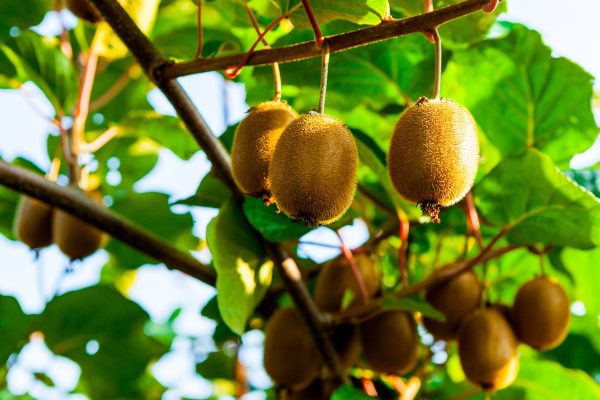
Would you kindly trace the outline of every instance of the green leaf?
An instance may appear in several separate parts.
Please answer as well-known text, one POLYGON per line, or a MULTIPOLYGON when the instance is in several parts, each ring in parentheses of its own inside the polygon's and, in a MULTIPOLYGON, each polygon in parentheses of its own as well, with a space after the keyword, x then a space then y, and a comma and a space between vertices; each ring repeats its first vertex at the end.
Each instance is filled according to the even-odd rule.
POLYGON ((404 310, 412 312, 420 312, 424 316, 442 322, 445 320, 445 316, 425 300, 420 297, 394 298, 396 297, 387 296, 382 300, 381 305, 382 308, 387 310, 396 309, 404 310))
MULTIPOLYGON (((8 40, 0 45, 0 49, 9 60, 14 68, 14 75, 6 77, 15 81, 15 86, 30 81, 36 84, 44 93, 56 110, 64 110, 68 112, 74 104, 77 95, 78 79, 73 65, 60 49, 60 42, 55 38, 41 36, 33 32, 29 31, 8 40)), ((1 69, 0 73, 7 73, 1 69)))
POLYGON ((201 315, 207 318, 214 320, 217 324, 213 333, 213 339, 218 347, 220 347, 226 342, 232 340, 238 340, 239 336, 232 331, 223 320, 223 319, 219 310, 218 300, 217 296, 210 299, 201 311, 201 315))
MULTIPOLYGON (((190 213, 176 214, 172 212, 168 203, 169 199, 168 195, 157 193, 140 193, 130 192, 127 197, 121 199, 117 198, 111 208, 115 212, 125 216, 171 244, 185 251, 194 250, 197 246, 199 240, 192 235, 193 220, 190 213)), ((106 248, 111 254, 119 267, 131 269, 136 268, 146 263, 153 263, 157 262, 117 240, 111 240, 106 248)))
POLYGON ((362 391, 353 387, 349 384, 345 384, 338 388, 333 394, 331 400, 369 400, 373 397, 368 396, 362 391))
POLYGON ((207 229, 207 241, 217 273, 216 289, 218 293, 217 298, 219 309, 225 323, 237 334, 242 334, 245 330, 247 321, 262 298, 271 281, 272 269, 272 261, 266 261, 263 248, 258 236, 245 218, 242 212, 233 200, 229 200, 221 209, 218 216, 212 220, 207 229))
POLYGON ((28 341, 28 337, 31 332, 31 325, 30 318, 24 314, 19 304, 15 298, 6 296, 0 296, 0 338, 3 338, 0 342, 0 365, 4 366, 10 354, 19 352, 20 348, 28 341))
POLYGON ((151 362, 167 351, 169 348, 144 336, 144 325, 149 319, 147 314, 140 306, 124 297, 112 287, 96 286, 61 295, 52 300, 37 320, 38 328, 43 332, 46 344, 55 354, 67 357, 78 363, 82 371, 82 379, 88 388, 92 398, 133 398, 132 394, 137 390, 136 386, 151 362))
POLYGON ((222 351, 208 353, 208 357, 201 363, 196 365, 196 372, 205 379, 213 380, 218 379, 234 380, 235 362, 234 358, 222 351))
MULTIPOLYGON (((387 0, 311 0, 310 3, 312 9, 319 24, 323 24, 335 20, 346 20, 357 24, 370 25, 375 25, 381 22, 386 13, 388 5, 387 0)), ((301 8, 292 14, 291 19, 296 28, 307 29, 311 27, 304 9, 301 8)), ((292 4, 296 4, 300 1, 279 1, 283 9, 287 9, 291 8, 292 4)))
POLYGON ((295 222, 282 213, 277 213, 275 205, 269 206, 265 206, 261 199, 247 197, 243 204, 243 210, 251 225, 263 235, 268 241, 277 242, 293 241, 297 240, 302 236, 312 230, 299 222, 295 222))
POLYGON ((179 204, 191 206, 197 206, 215 208, 219 208, 231 197, 231 193, 225 184, 219 179, 210 173, 208 173, 201 182, 195 194, 189 198, 177 201, 173 204, 179 204))
POLYGON ((462 51, 454 52, 443 77, 443 95, 453 98, 468 108, 491 142, 506 156, 521 154, 532 146, 548 154, 559 167, 566 167, 573 155, 582 152, 592 144, 598 133, 591 106, 593 90, 593 77, 576 64, 564 58, 552 57, 550 48, 544 45, 539 34, 517 24, 507 37, 486 41, 462 51))
POLYGON ((580 371, 567 369, 554 362, 523 359, 521 362, 519 374, 513 386, 524 390, 526 394, 525 398, 528 400, 562 400, 566 399, 589 400, 596 400, 600 399, 600 388, 596 382, 588 375, 580 371))
POLYGON ((533 149, 520 156, 503 160, 476 188, 476 197, 480 210, 487 221, 499 227, 509 228, 508 239, 511 243, 525 244, 541 243, 554 246, 567 246, 581 248, 591 248, 600 244, 600 201, 561 173, 547 156, 533 149))
POLYGON ((198 146, 192 137, 184 127, 182 122, 178 118, 159 114, 155 112, 135 112, 130 114, 119 123, 116 127, 122 131, 124 135, 151 139, 159 145, 167 148, 183 160, 187 160, 198 151, 198 146))
POLYGON ((11 0, 0 0, 0 14, 3 18, 0 18, 0 42, 4 39, 9 36, 11 28, 16 27, 22 30, 40 23, 47 11, 51 9, 53 4, 53 0, 21 0, 17 1, 11 0))

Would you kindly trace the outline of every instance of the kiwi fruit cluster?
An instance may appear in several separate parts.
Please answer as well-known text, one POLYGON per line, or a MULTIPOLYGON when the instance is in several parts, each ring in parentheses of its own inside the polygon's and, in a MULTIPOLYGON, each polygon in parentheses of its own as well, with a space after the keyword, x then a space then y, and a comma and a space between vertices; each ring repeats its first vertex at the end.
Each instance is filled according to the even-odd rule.
POLYGON ((279 210, 295 220, 299 220, 312 226, 328 224, 340 218, 351 205, 356 186, 356 172, 358 165, 358 151, 352 135, 345 125, 333 118, 323 114, 312 112, 298 116, 294 110, 283 101, 270 101, 255 106, 237 128, 232 149, 232 172, 235 180, 242 191, 251 196, 264 198, 266 205, 275 202, 279 210))
MULTIPOLYGON (((92 254, 101 247, 105 236, 102 231, 59 209, 52 207, 45 203, 27 196, 22 196, 15 214, 14 225, 14 232, 17 239, 26 244, 32 249, 38 250, 54 243, 59 247, 62 252, 72 260, 82 259, 92 254)), ((84 194, 100 205, 102 199, 100 193, 91 191, 84 194)))
POLYGON ((98 10, 93 3, 89 0, 66 0, 67 7, 74 15, 83 20, 92 23, 96 23, 102 20, 102 16, 98 10))
POLYGON ((475 122, 469 112, 462 106, 450 99, 429 99, 422 97, 416 104, 406 109, 400 117, 395 127, 390 143, 388 158, 388 169, 390 178, 396 191, 406 200, 419 205, 434 221, 439 222, 438 214, 441 208, 453 205, 462 199, 471 189, 477 172, 479 160, 479 146, 475 122))
POLYGON ((554 280, 545 276, 532 279, 521 286, 511 307, 502 304, 488 305, 480 308, 481 296, 481 286, 476 275, 469 270, 428 289, 425 298, 446 317, 444 323, 424 318, 424 326, 438 339, 449 341, 457 340, 461 364, 467 378, 487 391, 495 391, 509 386, 515 379, 519 369, 518 352, 519 343, 524 343, 540 351, 549 350, 559 345, 566 337, 569 321, 569 300, 563 288, 554 280))

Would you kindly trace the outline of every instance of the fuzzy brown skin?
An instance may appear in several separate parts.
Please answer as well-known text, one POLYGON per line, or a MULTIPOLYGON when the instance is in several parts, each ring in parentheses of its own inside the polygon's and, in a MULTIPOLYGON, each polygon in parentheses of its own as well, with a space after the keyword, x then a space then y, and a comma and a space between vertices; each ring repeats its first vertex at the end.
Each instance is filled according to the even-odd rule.
POLYGON ((400 375, 404 374, 414 368, 416 364, 419 340, 414 319, 408 312, 396 310, 390 310, 383 312, 361 324, 360 329, 361 342, 364 358, 370 368, 377 372, 400 375))
POLYGON ((563 288, 555 280, 545 277, 539 277, 525 283, 519 290, 515 298, 513 309, 513 321, 517 335, 521 341, 540 351, 552 349, 559 345, 567 335, 570 317, 569 299, 563 288))
POLYGON ((344 370, 348 370, 357 360, 360 350, 359 332, 357 326, 353 324, 346 324, 335 327, 330 337, 333 344, 340 358, 340 361, 344 370))
POLYGON ((295 308, 284 308, 276 311, 268 322, 265 331, 264 354, 264 366, 266 371, 275 382, 289 388, 300 389, 309 385, 318 375, 321 362, 321 357, 306 326, 295 308))
POLYGON ((14 228, 14 232, 17 239, 26 244, 33 249, 37 249, 49 246, 52 242, 52 236, 51 232, 52 222, 52 208, 47 204, 33 198, 26 196, 21 196, 18 208, 15 215, 14 228))
POLYGON ((424 211, 435 214, 435 205, 447 207, 460 201, 472 187, 478 167, 479 159, 479 147, 475 123, 469 112, 457 103, 449 99, 433 100, 423 99, 404 111, 396 125, 390 144, 388 156, 388 169, 392 183, 399 194, 408 201, 425 207, 424 211))
POLYGON ((464 373, 470 381, 480 386, 487 391, 494 391, 507 387, 513 382, 517 375, 519 363, 518 358, 518 340, 509 323, 497 309, 479 309, 467 317, 460 329, 458 340, 458 348, 460 360, 464 373))
POLYGON ((281 136, 274 153, 272 166, 270 172, 273 197, 279 209, 292 218, 299 219, 309 225, 324 225, 335 221, 341 217, 351 205, 356 187, 356 172, 358 165, 358 152, 352 134, 342 123, 326 115, 315 113, 308 113, 301 116, 287 126, 281 136))
MULTIPOLYGON (((353 291, 353 299, 349 306, 355 306, 365 303, 357 284, 348 261, 344 257, 339 257, 324 265, 320 271, 316 282, 314 298, 317 305, 322 311, 333 313, 341 312, 344 295, 347 290, 353 291)), ((360 273, 363 278, 369 297, 372 297, 378 290, 380 279, 380 271, 369 256, 365 254, 356 254, 354 258, 360 273)))
POLYGON ((271 189, 269 177, 269 170, 275 147, 285 127, 297 117, 297 113, 284 101, 271 101, 262 103, 251 109, 246 117, 237 128, 231 152, 232 168, 233 177, 239 187, 245 194, 260 198, 264 196, 269 197, 271 189))
POLYGON ((475 273, 471 271, 466 271, 450 279, 428 289, 426 293, 426 300, 444 315, 446 320, 442 322, 428 318, 424 318, 424 324, 428 331, 432 333, 437 339, 449 341, 457 339, 458 330, 463 319, 480 305, 482 292, 480 283, 475 273))
POLYGON ((67 0, 66 3, 67 7, 73 14, 79 18, 91 23, 96 23, 102 20, 102 16, 95 6, 88 0, 67 0))
MULTIPOLYGON (((82 259, 96 252, 102 245, 105 236, 102 231, 59 209, 54 209, 53 215, 52 234, 53 240, 64 254, 72 260, 82 259)), ((94 192, 85 194, 100 205, 101 202, 101 194, 94 192)))

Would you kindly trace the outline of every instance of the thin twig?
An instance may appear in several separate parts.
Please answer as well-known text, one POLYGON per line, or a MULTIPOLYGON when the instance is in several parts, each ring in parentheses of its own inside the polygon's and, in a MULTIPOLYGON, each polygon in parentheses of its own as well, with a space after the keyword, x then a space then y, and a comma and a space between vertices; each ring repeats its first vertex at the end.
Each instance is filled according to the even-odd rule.
MULTIPOLYGON (((274 95, 273 100, 277 101, 281 100, 282 90, 281 72, 280 71, 279 64, 275 62, 272 65, 273 76, 274 82, 274 95)), ((255 30, 258 35, 260 36, 262 32, 261 31, 255 16, 252 10, 245 1, 244 3, 244 7, 255 30)), ((265 48, 271 48, 267 41, 263 36, 262 42, 265 48)))
POLYGON ((126 70, 108 90, 96 99, 90 102, 89 108, 90 112, 96 111, 106 105, 122 91, 132 79, 132 75, 140 74, 139 65, 135 64, 131 64, 126 70))
POLYGON ((203 47, 203 38, 202 15, 202 0, 197 0, 197 49, 195 53, 194 59, 197 60, 201 58, 203 47))
POLYGON ((105 145, 117 135, 121 130, 117 127, 111 127, 98 136, 93 142, 87 143, 81 143, 79 147, 80 152, 85 153, 93 153, 97 151, 105 145))
POLYGON ((410 223, 406 215, 403 211, 399 210, 398 213, 398 218, 400 222, 400 228, 399 233, 401 241, 401 244, 398 251, 398 260, 399 272, 402 285, 403 289, 408 287, 407 270, 407 261, 408 239, 410 227, 410 223))
MULTIPOLYGON (((468 0, 431 12, 407 18, 382 23, 378 25, 328 37, 327 41, 333 53, 338 52, 384 40, 413 33, 426 31, 463 16, 476 12, 480 12, 482 6, 490 0, 468 0)), ((283 63, 317 57, 321 56, 321 49, 315 46, 314 41, 310 41, 283 47, 256 51, 243 64, 248 66, 269 65, 275 62, 283 63)), ((246 58, 247 53, 243 53, 213 58, 170 64, 161 68, 161 79, 166 79, 208 71, 234 68, 246 58)))
POLYGON ((369 298, 369 294, 363 277, 354 258, 350 249, 346 244, 339 230, 337 230, 336 233, 341 243, 341 249, 343 257, 347 260, 353 277, 358 288, 362 299, 365 303, 369 298))
POLYGON ((301 0, 307 16, 313 30, 315 38, 315 42, 316 42, 318 47, 322 46, 324 42, 324 37, 320 29, 319 23, 318 23, 308 0, 301 0))

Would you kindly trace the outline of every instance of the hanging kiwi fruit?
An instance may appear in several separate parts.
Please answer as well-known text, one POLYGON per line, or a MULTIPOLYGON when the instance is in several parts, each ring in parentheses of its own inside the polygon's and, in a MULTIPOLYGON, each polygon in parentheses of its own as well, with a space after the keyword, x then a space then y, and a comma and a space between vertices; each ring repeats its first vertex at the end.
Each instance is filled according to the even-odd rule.
POLYGON ((517 375, 519 366, 518 353, 518 340, 509 323, 499 311, 492 308, 478 309, 466 318, 460 329, 458 340, 458 349, 460 361, 466 377, 472 382, 480 386, 485 390, 489 392, 505 388, 513 382, 517 375))
POLYGON ((52 244, 52 207, 46 203, 30 197, 22 195, 19 202, 15 216, 14 225, 14 233, 17 239, 26 244, 32 249, 38 249, 46 247, 52 244))
POLYGON ((233 177, 239 187, 245 194, 255 197, 263 198, 267 204, 271 200, 271 183, 269 177, 269 171, 275 147, 285 127, 297 117, 297 113, 284 101, 275 100, 262 103, 251 109, 245 119, 241 122, 236 131, 231 154, 233 177))
POLYGON ((438 214, 442 207, 448 207, 460 201, 471 189, 477 172, 479 161, 479 146, 476 125, 469 111, 454 101, 440 97, 442 54, 441 39, 436 29, 431 32, 435 38, 436 52, 434 95, 432 99, 421 97, 415 104, 404 111, 396 124, 391 140, 388 155, 388 169, 390 178, 396 191, 407 201, 417 204, 435 222, 439 222, 438 214))
POLYGON ((81 19, 91 23, 96 23, 102 20, 102 16, 98 10, 93 3, 89 0, 66 0, 66 4, 68 9, 76 16, 81 19))
POLYGON ((543 276, 531 280, 525 283, 518 291, 513 304, 513 322, 517 335, 522 342, 540 351, 548 350, 557 347, 567 335, 570 317, 570 305, 568 297, 561 285, 553 279, 543 276))
POLYGON ((268 321, 265 332, 264 349, 264 368, 276 384, 295 389, 301 389, 307 386, 317 378, 321 363, 321 357, 305 324, 298 312, 295 308, 283 308, 277 310, 268 321))
POLYGON ((382 312, 360 324, 360 336, 364 359, 369 366, 376 372, 401 375, 413 369, 416 364, 419 340, 414 319, 408 312, 399 310, 387 310, 382 312))
MULTIPOLYGON (((59 209, 54 209, 53 213, 52 234, 53 240, 64 254, 72 260, 82 259, 94 253, 101 247, 104 237, 104 233, 91 225, 68 213, 59 209)), ((99 192, 93 191, 89 191, 84 194, 97 203, 101 205, 102 197, 99 192)))
MULTIPOLYGON (((331 313, 337 313, 341 311, 343 307, 343 302, 347 292, 351 292, 352 297, 348 306, 350 307, 362 304, 368 299, 364 299, 350 265, 347 259, 343 257, 338 257, 333 260, 322 267, 317 278, 314 297, 316 305, 323 311, 331 313)), ((355 254, 354 258, 356 265, 365 285, 366 291, 369 298, 373 296, 378 291, 380 279, 380 270, 369 255, 365 254, 355 254)))
POLYGON ((431 287, 426 291, 426 300, 435 308, 445 316, 445 321, 441 322, 430 318, 425 317, 423 322, 428 331, 433 334, 435 338, 448 341, 456 339, 460 325, 463 319, 480 305, 482 293, 480 282, 476 275, 473 271, 466 271, 452 278, 431 287))

